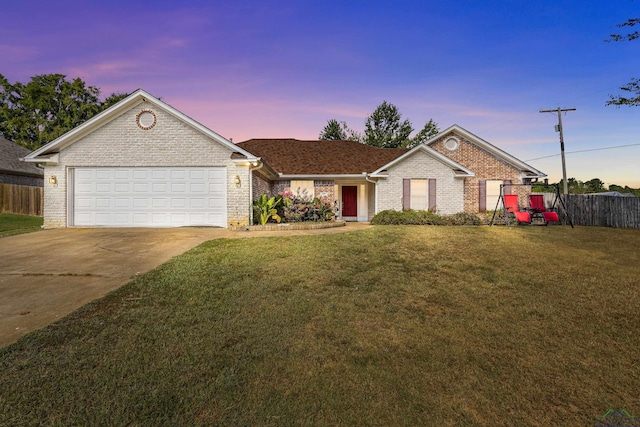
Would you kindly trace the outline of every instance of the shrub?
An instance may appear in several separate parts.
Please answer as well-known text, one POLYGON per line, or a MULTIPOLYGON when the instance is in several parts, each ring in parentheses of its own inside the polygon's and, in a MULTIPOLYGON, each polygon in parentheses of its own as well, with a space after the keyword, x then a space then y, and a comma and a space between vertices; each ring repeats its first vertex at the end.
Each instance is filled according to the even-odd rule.
POLYGON ((254 200, 254 211, 255 222, 263 225, 270 220, 274 220, 278 222, 326 221, 332 220, 335 216, 330 202, 324 202, 317 198, 311 199, 305 197, 301 197, 290 192, 283 192, 276 196, 270 197, 266 194, 261 195, 258 199, 254 200))
POLYGON ((255 220, 261 225, 265 225, 271 218, 277 222, 281 222, 281 218, 278 214, 277 207, 281 204, 282 200, 281 196, 274 197, 268 198, 267 193, 261 195, 258 199, 254 200, 253 204, 254 212, 258 215, 255 215, 255 220))
POLYGON ((378 225, 478 225, 482 224, 481 219, 476 215, 469 213, 462 212, 451 215, 439 215, 430 211, 422 211, 410 210, 404 211, 386 210, 378 213, 372 218, 371 223, 378 225))
POLYGON ((315 198, 312 200, 306 198, 288 194, 289 193, 282 193, 280 194, 283 198, 283 217, 286 222, 316 221, 327 221, 332 220, 335 215, 333 211, 330 203, 323 203, 319 198, 315 198))
POLYGON ((446 217, 450 222, 448 225, 482 225, 483 223, 480 217, 474 214, 465 212, 461 212, 446 216, 446 217))

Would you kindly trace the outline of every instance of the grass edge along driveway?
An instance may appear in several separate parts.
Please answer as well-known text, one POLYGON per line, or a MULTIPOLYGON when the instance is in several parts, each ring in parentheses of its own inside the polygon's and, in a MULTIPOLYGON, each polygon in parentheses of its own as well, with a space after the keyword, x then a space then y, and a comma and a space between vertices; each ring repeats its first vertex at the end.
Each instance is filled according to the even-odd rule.
POLYGON ((43 223, 43 217, 21 215, 4 213, 0 213, 0 238, 20 234, 28 233, 41 230, 43 223))
POLYGON ((589 425, 610 408, 622 408, 635 415, 640 414, 638 356, 640 321, 638 231, 579 227, 376 227, 365 231, 335 235, 219 240, 208 242, 170 261, 68 317, 0 351, 0 425, 583 425, 589 425))

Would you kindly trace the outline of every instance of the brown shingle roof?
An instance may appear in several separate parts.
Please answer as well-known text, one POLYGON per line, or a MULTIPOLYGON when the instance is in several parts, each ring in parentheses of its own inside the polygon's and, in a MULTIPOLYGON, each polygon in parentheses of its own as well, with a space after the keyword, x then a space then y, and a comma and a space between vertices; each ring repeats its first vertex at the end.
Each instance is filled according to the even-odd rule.
POLYGON ((32 163, 26 163, 19 160, 29 154, 31 151, 0 136, 0 170, 6 173, 10 173, 18 175, 22 175, 38 177, 42 177, 44 174, 43 170, 32 163))
POLYGON ((328 175, 361 174, 365 172, 373 172, 408 151, 408 149, 389 149, 377 148, 353 141, 327 141, 287 139, 253 139, 236 144, 241 148, 263 159, 276 171, 285 175, 328 175))

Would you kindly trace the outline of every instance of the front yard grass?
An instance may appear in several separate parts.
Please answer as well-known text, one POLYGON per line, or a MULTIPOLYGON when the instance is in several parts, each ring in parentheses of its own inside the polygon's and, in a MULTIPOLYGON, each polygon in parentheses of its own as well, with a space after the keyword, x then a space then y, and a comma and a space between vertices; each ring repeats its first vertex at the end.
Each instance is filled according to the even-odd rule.
POLYGON ((0 351, 0 425, 231 425, 235 426, 358 425, 405 426, 430 425, 540 425, 589 425, 612 407, 640 416, 640 286, 640 231, 581 227, 444 227, 382 226, 358 232, 329 235, 210 241, 148 273, 64 319, 0 351))
POLYGON ((21 215, 0 213, 0 238, 20 234, 32 232, 40 230, 43 223, 43 217, 21 215))

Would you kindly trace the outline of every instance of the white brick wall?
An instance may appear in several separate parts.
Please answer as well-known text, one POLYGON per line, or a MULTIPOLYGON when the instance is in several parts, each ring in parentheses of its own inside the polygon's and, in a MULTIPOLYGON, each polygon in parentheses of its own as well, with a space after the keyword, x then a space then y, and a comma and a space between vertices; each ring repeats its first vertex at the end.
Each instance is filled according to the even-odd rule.
POLYGON ((230 159, 232 151, 169 114, 149 103, 141 103, 90 134, 61 151, 59 165, 45 167, 45 177, 56 175, 59 183, 54 187, 45 178, 45 189, 44 212, 46 228, 67 227, 67 169, 72 167, 165 166, 223 166, 227 168, 227 222, 231 225, 247 225, 249 221, 250 203, 248 167, 235 165, 230 159), (152 109, 157 117, 157 124, 149 130, 141 130, 136 123, 136 114, 142 109, 152 109), (241 185, 237 187, 233 180, 237 174, 241 179, 241 185))
POLYGON ((417 152, 390 168, 388 178, 378 180, 378 212, 391 209, 396 210, 402 210, 403 179, 421 179, 436 178, 436 212, 440 214, 451 214, 464 211, 464 180, 455 178, 452 169, 422 151, 417 152))

